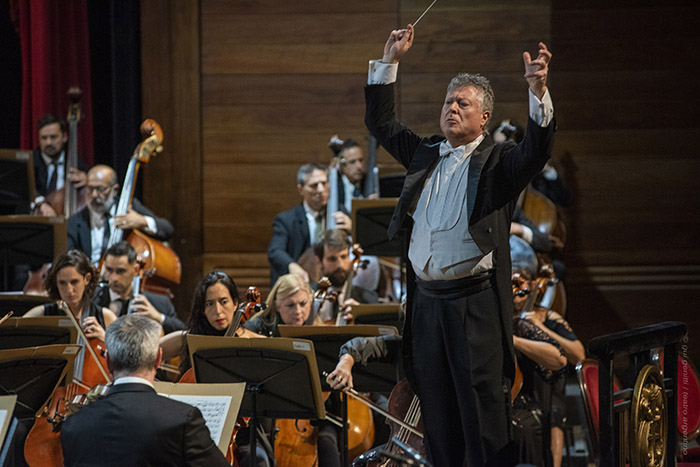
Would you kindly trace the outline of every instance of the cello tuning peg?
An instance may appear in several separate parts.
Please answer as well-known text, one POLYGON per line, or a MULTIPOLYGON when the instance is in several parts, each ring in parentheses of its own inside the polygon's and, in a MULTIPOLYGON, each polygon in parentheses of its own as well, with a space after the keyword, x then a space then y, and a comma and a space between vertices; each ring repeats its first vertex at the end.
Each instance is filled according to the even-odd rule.
POLYGON ((159 154, 163 152, 163 147, 162 145, 158 145, 155 149, 155 152, 159 154))

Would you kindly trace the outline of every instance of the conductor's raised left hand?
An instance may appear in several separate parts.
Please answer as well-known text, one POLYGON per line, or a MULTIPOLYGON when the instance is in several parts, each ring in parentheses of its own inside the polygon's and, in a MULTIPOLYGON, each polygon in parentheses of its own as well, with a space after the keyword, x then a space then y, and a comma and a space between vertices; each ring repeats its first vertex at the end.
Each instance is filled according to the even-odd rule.
POLYGON ((546 86, 548 73, 548 65, 552 57, 551 53, 543 42, 539 42, 539 49, 537 57, 531 60, 531 55, 528 51, 523 52, 523 59, 525 68, 525 72, 524 76, 528 83, 534 95, 540 99, 544 96, 547 88, 546 86))

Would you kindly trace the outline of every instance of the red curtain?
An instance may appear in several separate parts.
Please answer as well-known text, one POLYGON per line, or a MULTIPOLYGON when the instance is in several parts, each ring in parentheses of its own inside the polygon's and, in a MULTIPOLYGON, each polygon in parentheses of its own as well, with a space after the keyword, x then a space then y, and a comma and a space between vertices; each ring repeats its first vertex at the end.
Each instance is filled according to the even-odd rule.
POLYGON ((29 149, 38 146, 36 122, 44 113, 53 113, 66 119, 69 101, 66 93, 71 86, 78 86, 83 92, 81 103, 81 119, 78 129, 78 152, 88 167, 94 164, 89 35, 87 0, 10 0, 11 15, 20 39, 22 62, 22 94, 20 143, 22 148, 29 149))

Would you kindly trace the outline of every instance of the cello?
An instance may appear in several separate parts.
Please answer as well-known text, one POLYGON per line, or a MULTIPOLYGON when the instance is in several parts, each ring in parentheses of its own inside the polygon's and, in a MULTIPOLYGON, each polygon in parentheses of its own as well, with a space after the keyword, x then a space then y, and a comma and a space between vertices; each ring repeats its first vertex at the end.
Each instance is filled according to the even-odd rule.
MULTIPOLYGON (((155 293, 171 295, 170 288, 179 284, 181 279, 181 264, 178 255, 171 249, 163 243, 149 236, 138 230, 132 230, 126 239, 134 248, 143 260, 145 269, 154 271, 145 289, 155 293)), ((163 133, 161 127, 155 120, 147 119, 142 122, 140 129, 144 138, 136 147, 129 163, 116 210, 115 216, 125 215, 131 208, 137 176, 140 166, 146 164, 150 161, 150 157, 162 152, 163 133)), ((117 228, 112 228, 107 248, 123 240, 124 230, 117 228)))
POLYGON ((44 407, 42 413, 36 417, 35 422, 26 439, 24 447, 24 455, 27 462, 30 466, 44 467, 63 466, 63 456, 60 441, 60 430, 62 422, 70 415, 72 408, 85 402, 85 397, 92 400, 93 396, 83 396, 90 393, 95 387, 95 394, 102 394, 106 391, 98 387, 109 383, 111 379, 108 373, 105 359, 102 354, 105 347, 104 342, 95 338, 91 339, 87 338, 73 313, 63 301, 58 301, 59 307, 71 321, 91 358, 84 360, 82 372, 82 381, 75 380, 70 385, 57 387, 52 396, 48 406, 44 407))

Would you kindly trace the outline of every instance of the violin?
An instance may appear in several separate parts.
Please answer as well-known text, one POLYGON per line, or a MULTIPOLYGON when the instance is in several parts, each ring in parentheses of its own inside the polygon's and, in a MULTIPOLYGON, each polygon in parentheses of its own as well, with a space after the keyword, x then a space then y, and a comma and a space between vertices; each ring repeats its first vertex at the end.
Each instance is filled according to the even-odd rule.
MULTIPOLYGON (((105 347, 104 342, 95 338, 91 339, 87 338, 72 312, 63 301, 59 301, 58 306, 67 316, 85 344, 86 352, 90 354, 90 358, 86 357, 83 364, 81 381, 76 380, 70 385, 57 387, 52 396, 49 404, 37 418, 25 441, 24 454, 27 463, 32 466, 55 466, 59 467, 63 465, 63 456, 60 441, 60 431, 62 423, 71 413, 70 404, 75 408, 88 400, 88 396, 81 397, 80 394, 89 394, 91 388, 109 383, 111 379, 107 371, 103 351, 105 347)), ((95 393, 106 392, 102 389, 96 389, 95 393)), ((96 399, 93 394, 92 400, 96 399)))
MULTIPOLYGON (((238 308, 234 316, 225 333, 225 337, 263 337, 242 327, 242 324, 246 321, 254 314, 264 309, 266 305, 261 303, 261 295, 257 287, 250 286, 246 294, 246 304, 238 308)), ((235 438, 239 430, 249 425, 249 417, 238 417, 235 423, 226 457, 227 461, 234 467, 238 466, 242 457, 236 443, 235 438)), ((178 382, 181 383, 196 383, 194 368, 189 368, 182 376, 178 382)))

